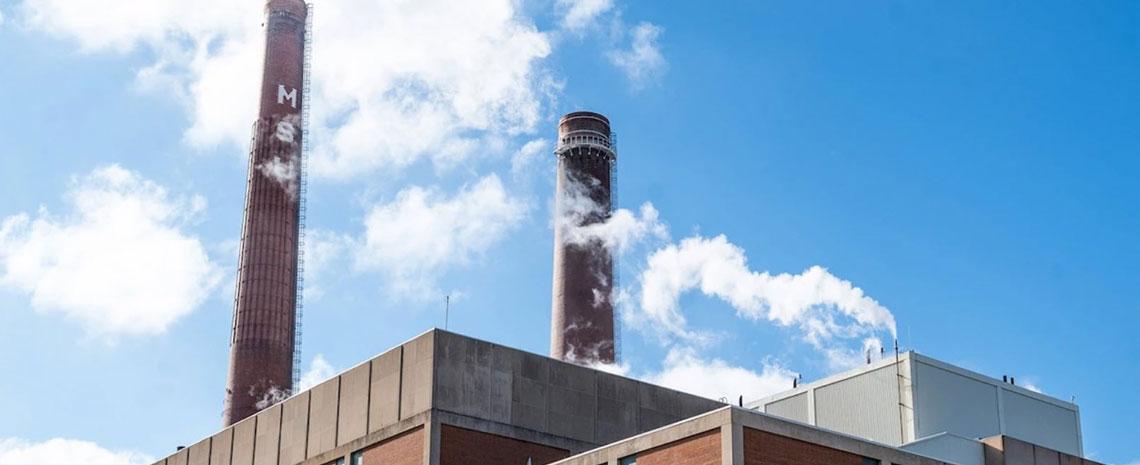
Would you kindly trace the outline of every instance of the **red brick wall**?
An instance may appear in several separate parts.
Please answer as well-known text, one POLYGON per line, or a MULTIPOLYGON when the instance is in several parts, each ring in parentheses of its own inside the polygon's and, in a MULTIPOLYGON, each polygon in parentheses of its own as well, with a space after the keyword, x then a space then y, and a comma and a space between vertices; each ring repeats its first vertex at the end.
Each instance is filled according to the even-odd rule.
POLYGON ((677 441, 646 451, 637 454, 637 465, 721 465, 721 437, 719 428, 677 441))
POLYGON ((744 428, 744 465, 861 465, 863 460, 861 456, 798 440, 749 428, 744 428))
POLYGON ((533 465, 544 465, 568 457, 569 451, 524 441, 447 425, 441 425, 440 461, 441 465, 526 465, 529 458, 533 465))
POLYGON ((373 446, 365 450, 363 456, 363 465, 423 465, 425 453, 424 431, 422 426, 373 446))

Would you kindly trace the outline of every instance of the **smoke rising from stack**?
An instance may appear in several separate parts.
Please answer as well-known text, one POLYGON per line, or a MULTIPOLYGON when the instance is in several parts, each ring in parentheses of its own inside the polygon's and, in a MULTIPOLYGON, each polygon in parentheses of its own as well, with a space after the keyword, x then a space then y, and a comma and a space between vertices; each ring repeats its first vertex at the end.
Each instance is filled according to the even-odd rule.
POLYGON ((308 7, 300 0, 269 0, 266 5, 266 42, 259 118, 254 126, 233 321, 230 362, 223 420, 225 426, 231 425, 287 397, 292 391, 294 361, 300 212, 299 198, 301 143, 300 136, 302 100, 304 96, 304 52, 308 7))

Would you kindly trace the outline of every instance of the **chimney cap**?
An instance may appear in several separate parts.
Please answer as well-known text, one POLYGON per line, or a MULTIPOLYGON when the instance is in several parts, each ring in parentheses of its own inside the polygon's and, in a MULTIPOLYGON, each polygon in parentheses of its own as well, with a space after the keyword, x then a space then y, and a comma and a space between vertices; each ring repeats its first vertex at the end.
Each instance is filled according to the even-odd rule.
POLYGON ((593 118, 602 120, 606 125, 610 125, 610 120, 605 116, 599 113, 590 111, 583 111, 576 111, 565 114, 560 120, 560 123, 564 122, 570 119, 581 118, 593 118))

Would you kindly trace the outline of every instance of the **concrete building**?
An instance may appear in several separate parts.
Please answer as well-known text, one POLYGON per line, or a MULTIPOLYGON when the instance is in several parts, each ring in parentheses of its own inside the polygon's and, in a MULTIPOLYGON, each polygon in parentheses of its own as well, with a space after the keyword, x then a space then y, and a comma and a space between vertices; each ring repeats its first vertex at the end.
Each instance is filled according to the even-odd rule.
POLYGON ((432 464, 545 464, 724 406, 718 402, 577 365, 434 329, 303 392, 297 394, 160 461, 161 465, 322 465, 357 456, 365 463, 432 464))
MULTIPOLYGON (((1000 435, 981 441, 942 435, 898 446, 780 416, 737 407, 628 378, 440 330, 431 330, 305 391, 299 393, 163 459, 155 465, 528 465, 768 464, 1029 465, 1089 465, 1094 463, 1044 446, 1000 435), (973 449, 957 447, 948 438, 968 442, 973 449), (959 460, 946 460, 950 453, 963 454, 959 460)), ((909 354, 910 363, 920 363, 917 354, 909 354)), ((822 389, 821 384, 800 389, 822 389)))
POLYGON ((954 461, 962 465, 982 464, 984 454, 983 439, 997 437, 1015 438, 1073 457, 1081 457, 1083 453, 1079 409, 1076 405, 913 352, 907 352, 896 358, 889 358, 751 403, 750 407, 769 414, 954 461))

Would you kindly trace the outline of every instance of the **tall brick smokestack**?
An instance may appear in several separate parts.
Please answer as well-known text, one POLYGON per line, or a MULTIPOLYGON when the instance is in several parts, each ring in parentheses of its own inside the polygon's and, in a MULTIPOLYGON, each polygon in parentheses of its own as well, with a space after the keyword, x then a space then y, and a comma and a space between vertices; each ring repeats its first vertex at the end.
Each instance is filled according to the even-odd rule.
POLYGON ((266 5, 266 38, 259 115, 253 131, 231 341, 231 351, 223 419, 224 426, 228 426, 287 396, 292 390, 294 356, 299 224, 299 190, 301 170, 302 100, 304 96, 304 51, 308 7, 302 0, 269 0, 266 5))
POLYGON ((609 120, 602 115, 590 112, 576 112, 565 115, 559 122, 559 139, 555 153, 558 158, 558 174, 556 196, 551 350, 551 357, 582 364, 615 362, 615 328, 612 298, 613 280, 613 258, 610 251, 599 239, 581 236, 581 227, 606 221, 612 212, 611 180, 617 157, 613 147, 609 120))

